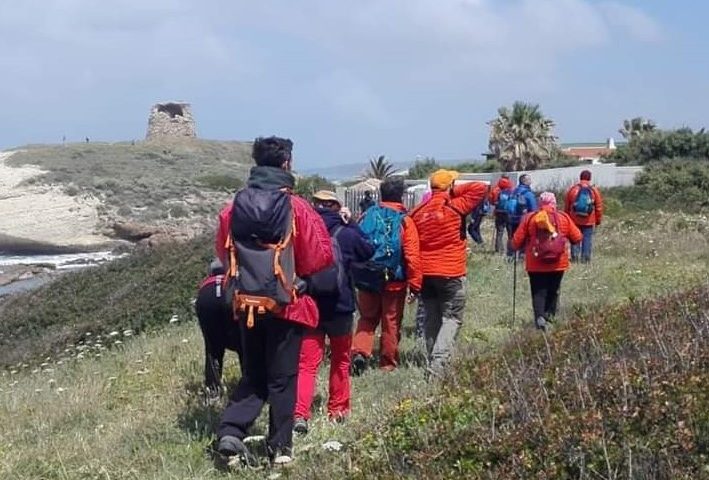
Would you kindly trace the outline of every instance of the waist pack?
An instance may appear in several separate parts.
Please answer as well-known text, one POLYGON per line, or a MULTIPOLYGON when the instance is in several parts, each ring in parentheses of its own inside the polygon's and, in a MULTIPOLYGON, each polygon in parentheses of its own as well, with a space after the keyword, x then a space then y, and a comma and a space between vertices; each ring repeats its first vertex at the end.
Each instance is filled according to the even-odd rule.
POLYGON ((255 315, 279 313, 296 299, 295 287, 296 281, 294 252, 292 239, 296 233, 289 192, 282 190, 266 190, 250 187, 242 190, 235 195, 232 211, 231 228, 226 244, 229 253, 227 271, 225 278, 226 300, 236 316, 246 315, 248 329, 254 326, 255 315))
POLYGON ((538 226, 537 225, 536 234, 532 244, 531 254, 543 263, 552 264, 558 262, 566 250, 567 238, 559 230, 558 213, 549 214, 543 211, 535 215, 530 221, 534 221, 537 216, 543 214, 548 214, 555 231, 551 232, 538 226))

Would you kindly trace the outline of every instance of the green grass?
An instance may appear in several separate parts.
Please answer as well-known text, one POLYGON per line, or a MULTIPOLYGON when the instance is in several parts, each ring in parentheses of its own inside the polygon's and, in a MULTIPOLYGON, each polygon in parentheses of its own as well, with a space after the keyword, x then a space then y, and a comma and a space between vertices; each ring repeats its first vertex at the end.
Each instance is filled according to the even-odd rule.
POLYGON ((211 213, 225 202, 225 191, 231 192, 245 179, 252 164, 250 143, 197 140, 186 140, 166 143, 149 142, 105 144, 101 143, 71 144, 64 146, 35 146, 19 150, 7 162, 12 165, 35 165, 48 172, 32 179, 30 183, 60 185, 68 195, 90 195, 102 200, 101 214, 105 217, 122 217, 143 221, 152 221, 184 216, 203 216, 211 213), (184 213, 174 215, 172 210, 184 213))
MULTIPOLYGON (((208 451, 222 405, 204 406, 198 393, 202 375, 202 339, 193 317, 185 313, 178 324, 146 329, 142 334, 125 340, 122 335, 83 342, 85 354, 44 358, 5 370, 0 379, 0 478, 34 479, 135 478, 145 479, 224 478, 224 474, 215 470, 208 451), (122 343, 109 347, 118 337, 122 343)), ((319 400, 309 436, 296 439, 297 464, 284 478, 360 478, 445 476, 455 469, 457 478, 475 478, 476 459, 468 451, 452 450, 461 453, 461 465, 457 467, 445 439, 465 443, 461 438, 476 421, 477 403, 490 401, 499 385, 475 384, 474 368, 481 368, 500 351, 510 356, 509 340, 541 346, 539 334, 531 329, 531 309, 526 278, 520 274, 517 323, 510 326, 512 269, 503 259, 475 249, 471 260, 468 303, 453 375, 463 388, 456 390, 454 380, 440 386, 426 381, 420 368, 421 348, 411 336, 411 317, 407 316, 402 347, 403 366, 389 375, 373 369, 353 381, 353 414, 345 426, 329 424, 319 400), (322 444, 330 440, 343 442, 343 450, 337 453, 323 451, 322 444), (421 432, 421 438, 407 433, 411 431, 421 432)), ((705 283, 709 277, 707 218, 650 214, 605 222, 598 235, 595 262, 590 266, 574 266, 564 278, 560 323, 599 320, 598 311, 628 303, 705 283)), ((228 355, 226 377, 231 384, 239 377, 234 354, 228 355)), ((235 472, 233 478, 266 478, 271 472, 235 472)), ((326 397, 325 371, 319 377, 318 398, 326 397)), ((552 351, 555 359, 563 365, 565 350, 560 346, 552 351)), ((121 299, 123 305, 139 300, 143 290, 121 299)), ((623 337, 599 337, 609 345, 621 342, 623 337)), ((265 418, 261 418, 255 427, 256 433, 265 431, 265 418)), ((561 339, 571 331, 559 326, 561 339)), ((530 379, 541 374, 530 367, 530 379)), ((102 324, 99 316, 85 320, 102 324)), ((621 315, 615 319, 622 324, 626 319, 621 315)), ((537 366, 535 355, 528 361, 537 366)))

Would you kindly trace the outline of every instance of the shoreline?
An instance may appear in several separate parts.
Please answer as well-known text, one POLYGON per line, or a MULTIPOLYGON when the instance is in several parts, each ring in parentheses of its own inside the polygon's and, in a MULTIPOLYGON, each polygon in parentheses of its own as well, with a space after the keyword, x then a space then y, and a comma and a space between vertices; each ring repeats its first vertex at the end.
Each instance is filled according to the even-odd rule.
POLYGON ((24 239, 3 234, 0 233, 0 256, 23 256, 46 255, 73 254, 89 253, 115 249, 121 245, 121 241, 108 241, 103 243, 99 243, 83 245, 59 245, 48 243, 24 239))

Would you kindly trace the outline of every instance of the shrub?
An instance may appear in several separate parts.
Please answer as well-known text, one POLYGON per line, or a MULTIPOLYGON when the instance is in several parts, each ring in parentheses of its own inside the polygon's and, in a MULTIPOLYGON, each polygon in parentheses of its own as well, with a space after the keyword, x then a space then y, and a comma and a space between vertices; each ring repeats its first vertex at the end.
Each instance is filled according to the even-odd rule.
POLYGON ((243 180, 236 176, 229 174, 211 174, 198 177, 197 182, 202 186, 212 190, 219 191, 234 192, 242 188, 244 184, 243 180))
POLYGON ((709 395, 705 387, 709 379, 709 316, 709 287, 705 286, 661 298, 584 314, 548 337, 519 335, 500 352, 484 357, 469 356, 454 366, 439 395, 419 404, 405 400, 383 421, 385 429, 358 445, 362 452, 355 452, 362 478, 575 478, 587 480, 632 471, 631 478, 704 478, 709 442, 709 395), (367 455, 382 443, 387 446, 387 461, 367 455))
POLYGON ((421 160, 416 160, 409 170, 408 178, 413 179, 425 179, 429 177, 431 173, 441 168, 438 162, 434 158, 428 157, 421 160))
POLYGON ((7 366, 61 352, 67 345, 77 343, 88 331, 94 335, 124 329, 139 331, 167 323, 173 314, 186 318, 192 315, 191 301, 212 254, 210 241, 206 238, 200 238, 187 243, 171 244, 135 254, 98 267, 65 274, 43 288, 13 297, 0 305, 0 366, 7 366))
POLYGON ((698 159, 685 159, 654 163, 647 166, 645 170, 638 175, 635 187, 621 187, 606 190, 607 201, 614 198, 621 203, 624 209, 639 210, 667 209, 672 211, 699 212, 709 209, 709 161, 698 159))

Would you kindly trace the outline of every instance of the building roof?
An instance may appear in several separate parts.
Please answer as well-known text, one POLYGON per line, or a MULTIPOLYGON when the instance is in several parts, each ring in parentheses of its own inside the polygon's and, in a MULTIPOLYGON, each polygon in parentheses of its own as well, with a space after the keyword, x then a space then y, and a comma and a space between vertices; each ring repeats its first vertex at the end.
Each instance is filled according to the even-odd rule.
POLYGON ((596 158, 612 153, 614 150, 607 147, 608 146, 602 145, 604 146, 590 147, 567 147, 561 149, 568 155, 580 158, 596 158))

